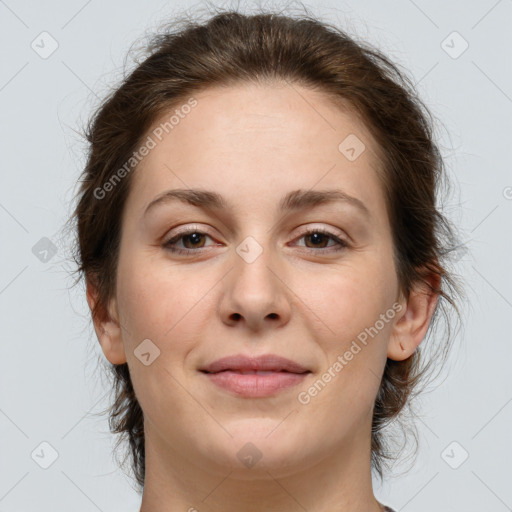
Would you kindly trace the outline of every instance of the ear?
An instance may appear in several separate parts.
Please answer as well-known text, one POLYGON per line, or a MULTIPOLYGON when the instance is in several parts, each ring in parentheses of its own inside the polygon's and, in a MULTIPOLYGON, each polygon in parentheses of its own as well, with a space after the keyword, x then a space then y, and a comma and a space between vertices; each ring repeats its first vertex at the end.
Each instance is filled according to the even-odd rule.
MULTIPOLYGON (((101 308, 93 318, 94 328, 104 354, 109 361, 113 364, 121 364, 127 361, 122 338, 122 332, 118 318, 117 302, 114 297, 109 303, 107 310, 101 308)), ((86 293, 88 305, 92 312, 98 300, 98 290, 96 285, 91 278, 87 278, 86 283, 87 292, 86 293)))
POLYGON ((439 290, 440 282, 440 277, 436 275, 431 275, 425 278, 432 289, 424 282, 418 283, 411 291, 408 299, 403 298, 401 303, 403 307, 401 316, 398 317, 393 327, 389 341, 387 358, 398 361, 404 360, 412 355, 423 340, 427 331, 438 301, 439 294, 431 289, 439 290))

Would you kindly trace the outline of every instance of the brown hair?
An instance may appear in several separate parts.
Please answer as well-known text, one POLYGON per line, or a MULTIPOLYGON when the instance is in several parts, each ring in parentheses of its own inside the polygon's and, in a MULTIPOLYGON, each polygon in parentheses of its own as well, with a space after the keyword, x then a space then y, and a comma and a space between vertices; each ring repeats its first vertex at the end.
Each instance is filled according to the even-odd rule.
MULTIPOLYGON (((434 139, 432 115, 417 96, 412 81, 379 50, 308 14, 293 17, 269 12, 245 15, 235 11, 216 12, 204 24, 185 17, 167 26, 148 41, 145 58, 99 106, 86 129, 89 151, 72 220, 77 219, 74 257, 79 275, 96 284, 99 298, 92 312, 93 317, 105 315, 109 299, 115 295, 122 211, 130 188, 133 172, 129 172, 109 191, 107 200, 98 199, 95 193, 128 161, 155 120, 195 92, 215 85, 228 86, 235 83, 280 80, 325 92, 342 106, 347 104, 363 119, 376 141, 382 170, 382 179, 393 236, 395 265, 402 293, 407 297, 413 285, 432 275, 439 277, 439 301, 428 331, 429 336, 440 312, 446 316, 448 331, 442 338, 440 348, 432 351, 428 358, 421 357, 424 343, 405 361, 387 360, 374 410, 372 432, 372 467, 382 479, 383 462, 395 459, 383 436, 383 428, 393 421, 410 401, 420 382, 434 366, 434 359, 439 356, 444 360, 451 342, 447 304, 458 310, 454 297, 459 291, 455 276, 447 271, 446 258, 456 246, 454 228, 437 207, 436 200, 442 183, 446 183, 443 159, 434 139)), ((115 388, 115 399, 109 409, 111 432, 121 434, 117 446, 123 438, 129 441, 134 474, 141 490, 144 484, 145 464, 143 413, 135 395, 127 363, 110 366, 115 388)))

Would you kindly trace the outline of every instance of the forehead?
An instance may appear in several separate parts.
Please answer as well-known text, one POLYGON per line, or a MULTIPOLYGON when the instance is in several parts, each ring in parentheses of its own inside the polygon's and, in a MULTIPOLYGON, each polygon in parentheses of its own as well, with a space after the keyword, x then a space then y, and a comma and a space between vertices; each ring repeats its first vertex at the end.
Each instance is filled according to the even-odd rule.
POLYGON ((275 204, 289 189, 340 188, 377 208, 385 207, 377 176, 378 159, 374 142, 367 128, 353 110, 338 108, 326 94, 294 84, 279 83, 270 85, 242 84, 235 86, 211 88, 192 95, 196 102, 195 107, 180 110, 180 103, 157 119, 144 138, 153 137, 155 145, 137 167, 129 200, 131 206, 140 212, 156 195, 167 189, 195 187, 217 191, 241 207, 275 197, 275 204), (173 123, 168 122, 174 113, 173 123))

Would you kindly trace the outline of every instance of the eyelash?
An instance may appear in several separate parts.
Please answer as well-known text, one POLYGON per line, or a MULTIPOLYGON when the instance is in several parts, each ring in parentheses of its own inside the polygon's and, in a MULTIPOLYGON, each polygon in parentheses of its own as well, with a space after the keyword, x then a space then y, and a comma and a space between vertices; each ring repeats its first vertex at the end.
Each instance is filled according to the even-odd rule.
MULTIPOLYGON (((171 244, 175 243, 184 237, 193 234, 205 235, 211 238, 208 234, 197 229, 190 229, 190 230, 182 232, 171 238, 162 245, 170 252, 175 254, 188 255, 205 248, 191 249, 184 249, 173 247, 171 244)), ((311 234, 320 234, 325 235, 337 243, 339 247, 335 249, 322 248, 318 249, 312 248, 306 248, 307 251, 319 252, 319 250, 323 252, 338 252, 349 247, 348 243, 334 235, 330 232, 321 228, 315 228, 304 233, 298 238, 299 240, 311 234)))

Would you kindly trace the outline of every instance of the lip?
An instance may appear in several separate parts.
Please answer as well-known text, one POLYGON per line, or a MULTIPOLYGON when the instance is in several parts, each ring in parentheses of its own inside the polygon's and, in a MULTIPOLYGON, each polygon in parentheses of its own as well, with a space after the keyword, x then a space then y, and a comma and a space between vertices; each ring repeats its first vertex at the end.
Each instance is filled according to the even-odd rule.
POLYGON ((250 357, 243 355, 235 355, 222 358, 200 369, 210 382, 239 396, 252 397, 263 397, 270 396, 301 383, 312 372, 299 363, 274 354, 267 354, 257 357, 250 357))
POLYGON ((239 371, 284 371, 298 374, 308 372, 309 369, 292 360, 273 354, 266 354, 255 357, 251 357, 241 354, 229 356, 217 360, 199 370, 210 373, 215 373, 226 370, 239 371))

